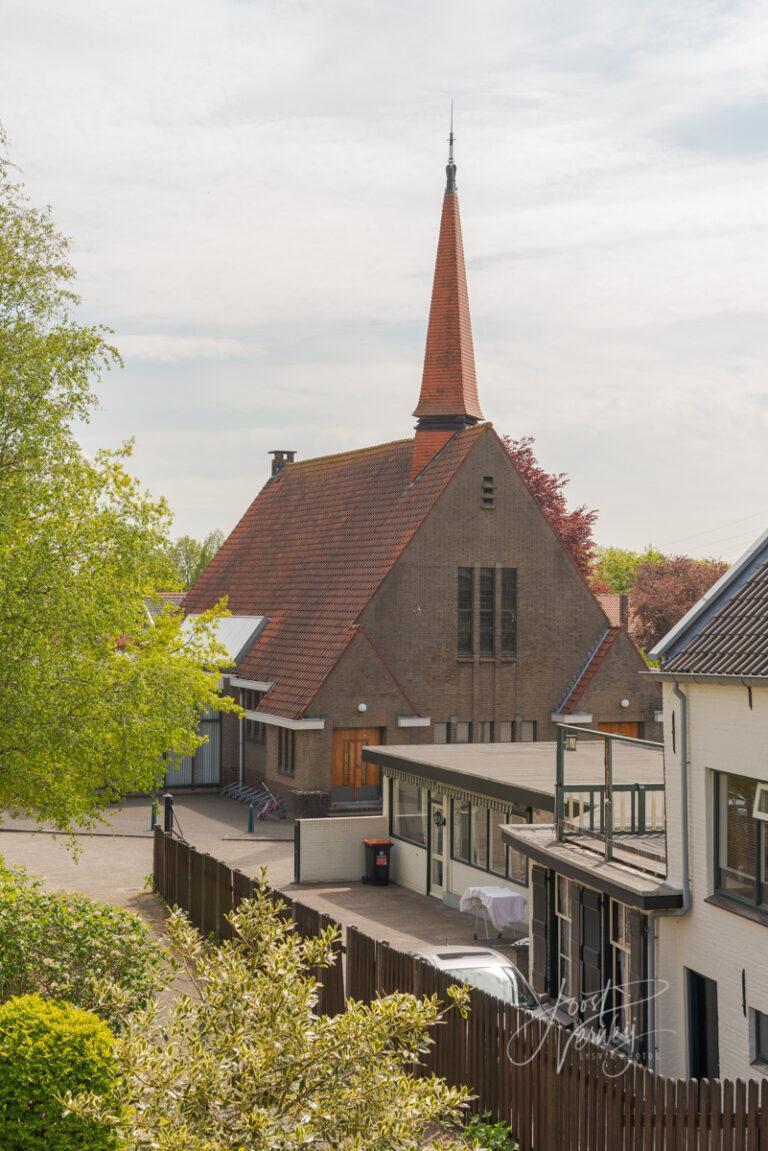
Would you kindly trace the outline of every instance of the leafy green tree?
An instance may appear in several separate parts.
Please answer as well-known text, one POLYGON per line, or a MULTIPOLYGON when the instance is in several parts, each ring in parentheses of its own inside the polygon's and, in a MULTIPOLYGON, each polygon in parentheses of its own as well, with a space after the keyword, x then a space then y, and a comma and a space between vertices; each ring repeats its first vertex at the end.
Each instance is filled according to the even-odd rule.
POLYGON ((185 590, 193 585, 218 551, 224 541, 224 535, 220 530, 211 531, 201 542, 190 536, 179 537, 171 547, 170 556, 177 580, 185 590))
POLYGON ((197 720, 208 707, 232 708, 218 697, 219 670, 226 657, 214 639, 212 622, 221 606, 184 630, 178 613, 165 612, 153 625, 144 598, 168 583, 169 513, 165 501, 152 499, 125 470, 131 446, 87 458, 72 432, 75 421, 87 420, 95 403, 91 383, 119 359, 102 329, 77 323, 66 240, 56 232, 49 211, 31 207, 0 142, 0 808, 33 814, 66 830, 127 791, 152 789, 163 776, 161 757, 167 751, 190 755, 198 745, 197 720))
POLYGON ((118 1146, 115 1133, 88 1118, 66 1113, 63 1100, 67 1093, 95 1092, 107 1102, 111 1097, 116 1071, 112 1050, 113 1038, 107 1026, 94 1015, 69 1004, 48 1002, 36 995, 27 995, 0 1005, 0 1146, 6 1151, 106 1151, 118 1146))
MULTIPOLYGON (((447 1137, 446 1147, 461 1147, 456 1130, 469 1095, 433 1076, 413 1077, 412 1072, 430 1044, 430 1029, 441 1022, 444 1013, 436 997, 421 999, 400 992, 365 1005, 350 1001, 346 1011, 332 1018, 317 1014, 318 986, 311 969, 332 963, 333 929, 303 942, 262 888, 253 899, 242 904, 230 918, 237 935, 219 948, 207 945, 179 912, 172 917, 167 928, 195 986, 196 996, 183 998, 160 1016, 155 1007, 133 1018, 115 1046, 118 1069, 117 1103, 92 1097, 69 1100, 74 1112, 130 1137, 130 1145, 164 1151, 227 1151, 311 1148, 322 1151, 420 1151, 441 1133, 447 1137)), ((468 999, 466 988, 454 988, 451 993, 462 1012, 468 999)))
POLYGON ((35 992, 47 999, 63 1000, 96 1013, 117 1031, 132 1011, 143 1008, 163 984, 167 968, 166 952, 152 939, 140 917, 128 911, 69 892, 46 893, 40 882, 21 869, 0 868, 0 1001, 35 992))
POLYGON ((598 550, 597 559, 591 573, 590 580, 596 590, 620 594, 629 594, 634 586, 637 569, 642 564, 652 564, 661 562, 664 558, 663 553, 649 544, 643 553, 616 547, 605 547, 598 550))

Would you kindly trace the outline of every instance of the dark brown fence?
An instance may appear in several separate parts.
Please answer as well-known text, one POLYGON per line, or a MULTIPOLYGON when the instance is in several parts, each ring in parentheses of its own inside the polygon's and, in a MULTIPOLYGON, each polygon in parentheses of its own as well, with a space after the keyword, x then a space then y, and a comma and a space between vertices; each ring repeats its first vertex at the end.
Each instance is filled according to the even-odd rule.
MULTIPOLYGON (((520 1151, 768 1151, 768 1081, 668 1080, 591 1043, 580 1048, 570 1033, 473 989, 469 1017, 464 1021, 456 1010, 448 1011, 445 1022, 438 1027, 420 1073, 440 1075, 453 1085, 467 1084, 475 1094, 474 1109, 507 1120, 519 1141, 520 1151)), ((200 930, 222 940, 232 933, 224 914, 253 893, 254 881, 156 829, 154 849, 155 888, 167 901, 185 909, 200 930)), ((347 996, 365 1002, 397 990, 423 995, 437 994, 444 1002, 452 980, 432 966, 349 927, 346 938, 346 960, 316 973, 322 986, 320 1010, 332 1015, 344 1010, 344 965, 347 996)), ((302 937, 311 937, 333 922, 313 908, 281 896, 302 937)))

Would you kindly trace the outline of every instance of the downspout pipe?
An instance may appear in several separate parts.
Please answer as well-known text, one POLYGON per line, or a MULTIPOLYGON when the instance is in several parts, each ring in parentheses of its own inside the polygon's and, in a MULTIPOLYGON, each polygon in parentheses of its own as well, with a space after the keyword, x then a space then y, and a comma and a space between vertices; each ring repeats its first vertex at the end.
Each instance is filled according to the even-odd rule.
POLYGON ((680 804, 682 867, 682 886, 683 902, 681 908, 670 911, 672 915, 678 917, 687 914, 691 906, 690 883, 689 854, 688 756, 688 702, 686 693, 681 689, 677 680, 673 680, 672 689, 673 693, 680 702, 680 804))
POLYGON ((680 820, 682 863, 681 883, 683 900, 680 908, 658 911, 650 918, 648 948, 648 972, 651 991, 649 1010, 648 1028, 652 1042, 654 1068, 657 1064, 658 1054, 656 1023, 657 1016, 655 992, 656 968, 656 955, 658 936, 655 919, 660 916, 681 917, 689 912, 691 903, 689 853, 688 754, 688 701, 685 692, 681 689, 677 680, 673 680, 672 687, 673 693, 680 703, 680 757, 679 770, 680 792, 680 820))

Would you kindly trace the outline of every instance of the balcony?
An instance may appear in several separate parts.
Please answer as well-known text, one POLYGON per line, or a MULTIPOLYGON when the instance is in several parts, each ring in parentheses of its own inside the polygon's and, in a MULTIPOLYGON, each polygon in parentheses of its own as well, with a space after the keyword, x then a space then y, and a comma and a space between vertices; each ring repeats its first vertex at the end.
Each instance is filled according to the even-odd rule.
POLYGON ((657 753, 661 770, 650 774, 663 775, 663 744, 565 724, 558 724, 555 799, 555 829, 557 842, 568 842, 600 855, 607 861, 626 864, 660 878, 666 876, 666 839, 664 783, 650 777, 646 767, 650 754, 657 753), (597 782, 592 771, 586 771, 579 779, 579 745, 590 741, 590 768, 594 764, 594 740, 603 741, 603 779, 597 782), (630 779, 634 766, 637 770, 634 779, 630 779))

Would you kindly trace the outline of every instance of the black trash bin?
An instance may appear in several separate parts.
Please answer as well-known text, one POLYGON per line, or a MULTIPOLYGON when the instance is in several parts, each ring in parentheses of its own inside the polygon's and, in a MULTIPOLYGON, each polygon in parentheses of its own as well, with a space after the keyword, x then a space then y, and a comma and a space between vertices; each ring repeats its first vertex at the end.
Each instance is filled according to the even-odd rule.
POLYGON ((392 842, 387 839, 364 838, 363 842, 365 849, 366 872, 363 878, 363 882, 374 885, 388 885, 389 881, 390 855, 392 842))

